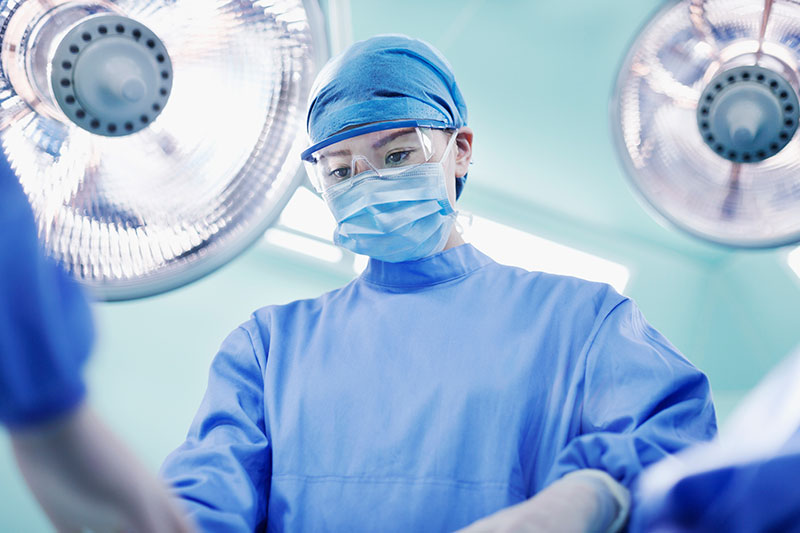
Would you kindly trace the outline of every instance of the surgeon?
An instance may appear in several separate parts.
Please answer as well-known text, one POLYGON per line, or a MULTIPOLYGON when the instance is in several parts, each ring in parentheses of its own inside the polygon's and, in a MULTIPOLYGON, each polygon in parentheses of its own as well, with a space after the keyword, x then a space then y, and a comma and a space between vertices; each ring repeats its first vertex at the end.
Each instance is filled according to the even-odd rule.
POLYGON ((311 179, 336 219, 335 243, 371 259, 365 271, 354 281, 319 298, 259 309, 225 340, 211 367, 207 391, 185 442, 166 459, 161 472, 199 528, 210 531, 486 531, 619 531, 626 521, 630 502, 629 488, 644 467, 695 442, 711 439, 717 429, 707 379, 647 323, 633 302, 604 284, 502 266, 463 240, 455 226, 456 201, 464 189, 474 141, 466 106, 447 60, 426 42, 389 34, 356 43, 322 69, 312 89, 306 120, 311 144, 303 155, 311 179))
MULTIPOLYGON (((716 424, 707 379, 646 322, 634 303, 606 285, 499 265, 462 239, 454 224, 457 199, 464 190, 473 142, 465 104, 447 61, 427 43, 401 36, 381 36, 357 43, 325 65, 312 90, 307 123, 311 144, 303 155, 312 180, 336 219, 335 243, 371 258, 365 272, 346 286, 314 299, 261 308, 226 338, 211 366, 207 391, 185 442, 166 459, 160 475, 172 492, 175 505, 108 434, 86 406, 80 370, 91 346, 90 323, 82 296, 52 264, 43 278, 14 267, 14 240, 0 243, 4 298, 22 281, 29 282, 31 297, 21 320, 27 329, 0 328, 0 379, 19 384, 0 396, 0 414, 25 452, 17 454, 24 472, 48 465, 26 476, 49 514, 74 525, 75 506, 48 497, 56 490, 84 480, 88 495, 103 503, 101 516, 126 525, 142 514, 148 522, 121 528, 136 531, 184 531, 192 525, 202 531, 559 531, 615 532, 624 528, 631 504, 630 489, 644 467, 716 433, 716 424), (46 350, 22 342, 30 333, 53 337, 46 350), (102 466, 87 474, 94 451, 101 454, 102 466), (61 468, 49 468, 50 456, 60 459, 61 468), (48 387, 36 387, 39 376, 47 376, 48 387)), ((31 220, 23 242, 29 264, 40 264, 31 220)), ((6 317, 16 313, 12 300, 2 300, 6 317)))

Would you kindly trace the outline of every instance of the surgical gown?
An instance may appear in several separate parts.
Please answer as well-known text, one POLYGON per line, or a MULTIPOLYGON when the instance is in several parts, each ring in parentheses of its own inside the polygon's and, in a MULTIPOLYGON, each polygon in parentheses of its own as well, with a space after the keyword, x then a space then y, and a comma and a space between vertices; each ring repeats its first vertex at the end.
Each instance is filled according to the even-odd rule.
POLYGON ((185 442, 166 459, 161 474, 203 531, 449 531, 526 499, 570 471, 597 467, 628 487, 645 466, 692 443, 709 439, 717 431, 708 380, 648 324, 633 302, 604 284, 499 265, 467 243, 418 261, 394 264, 372 260, 362 275, 344 287, 313 299, 262 308, 226 338, 211 366, 207 391, 185 442))

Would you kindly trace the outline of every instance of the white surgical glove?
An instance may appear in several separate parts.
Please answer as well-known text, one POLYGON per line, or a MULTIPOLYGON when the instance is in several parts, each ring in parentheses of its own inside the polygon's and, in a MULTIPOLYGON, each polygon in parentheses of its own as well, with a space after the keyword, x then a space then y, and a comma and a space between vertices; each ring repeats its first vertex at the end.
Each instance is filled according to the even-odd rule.
POLYGON ((57 420, 11 433, 12 445, 22 473, 52 523, 59 532, 75 533, 84 531, 146 533, 191 533, 196 530, 175 505, 168 491, 154 475, 149 472, 127 448, 84 403, 72 412, 57 420))
POLYGON ((627 519, 630 508, 630 495, 628 490, 605 472, 592 469, 584 469, 569 473, 540 492, 530 499, 484 518, 459 531, 459 533, 615 533, 621 530, 627 519))

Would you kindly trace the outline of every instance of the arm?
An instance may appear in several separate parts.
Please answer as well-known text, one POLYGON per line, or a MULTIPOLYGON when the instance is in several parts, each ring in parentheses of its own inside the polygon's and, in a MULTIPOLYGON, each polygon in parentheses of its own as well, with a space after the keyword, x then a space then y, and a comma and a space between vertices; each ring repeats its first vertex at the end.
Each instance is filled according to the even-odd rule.
MULTIPOLYGON (((705 470, 691 464, 692 470, 670 484, 662 485, 664 479, 649 479, 657 484, 650 483, 636 489, 637 504, 631 519, 630 532, 645 533, 652 531, 679 531, 685 533, 699 533, 713 531, 723 531, 730 533, 796 531, 800 522, 800 497, 797 491, 797 478, 800 473, 800 431, 784 447, 773 454, 720 464, 728 450, 714 444, 696 446, 688 457, 690 461, 706 458, 705 470)), ((660 475, 672 465, 659 465, 660 475)), ((676 469, 680 471, 685 470, 685 465, 679 464, 676 469)), ((674 477, 668 474, 663 477, 668 479, 674 477)))
POLYGON ((85 391, 82 369, 92 347, 93 327, 89 305, 83 291, 57 264, 44 256, 37 239, 34 217, 19 183, 4 157, 0 155, 0 423, 10 429, 13 448, 23 475, 54 525, 60 530, 77 531, 85 527, 100 531, 190 531, 174 511, 158 481, 144 470, 124 447, 84 405, 85 391))
POLYGON ((585 367, 581 382, 572 385, 583 396, 576 414, 564 413, 564 423, 572 425, 571 416, 577 417, 577 433, 557 455, 541 490, 529 500, 484 519, 465 530, 470 533, 512 531, 584 531, 613 532, 623 528, 630 506, 629 490, 643 468, 693 443, 710 439, 717 430, 707 379, 675 350, 670 343, 647 323, 632 301, 626 299, 609 311, 585 346, 582 360, 585 367))
POLYGON ((644 468, 695 443, 711 440, 716 433, 716 422, 709 384, 706 376, 689 363, 662 335, 648 324, 635 304, 626 298, 609 312, 587 345, 580 407, 578 432, 558 454, 544 484, 546 486, 573 470, 594 468, 605 471, 629 490, 644 468))
POLYGON ((188 533, 193 530, 173 505, 165 488, 110 431, 87 405, 83 404, 61 418, 32 427, 11 431, 12 446, 22 474, 53 524, 60 531, 79 531, 87 528, 96 531, 174 532, 188 533))
POLYGON ((800 522, 800 493, 796 490, 800 464, 800 350, 779 365, 747 395, 727 421, 724 432, 714 441, 695 446, 674 457, 649 467, 640 478, 636 487, 637 506, 631 518, 630 531, 637 533, 658 530, 694 532, 723 531, 734 533, 752 531, 793 531, 800 522))
POLYGON ((261 527, 267 516, 267 503, 271 469, 270 443, 266 432, 262 369, 266 362, 266 355, 262 347, 268 345, 259 335, 255 322, 251 321, 231 333, 223 343, 210 368, 208 387, 198 412, 189 430, 186 441, 166 459, 161 471, 162 478, 168 483, 184 508, 202 531, 253 531, 261 527))

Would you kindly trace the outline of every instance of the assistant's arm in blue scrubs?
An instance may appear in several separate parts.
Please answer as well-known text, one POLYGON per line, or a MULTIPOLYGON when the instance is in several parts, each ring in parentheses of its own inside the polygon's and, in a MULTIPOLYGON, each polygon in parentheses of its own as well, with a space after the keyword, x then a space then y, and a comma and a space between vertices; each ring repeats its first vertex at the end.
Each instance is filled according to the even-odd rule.
POLYGON ((8 429, 16 461, 28 485, 57 531, 150 531, 185 533, 194 530, 178 513, 165 488, 136 458, 87 405, 83 368, 92 350, 94 327, 89 299, 82 289, 60 265, 46 256, 37 236, 37 225, 26 195, 4 153, 0 148, 0 426, 8 429))

